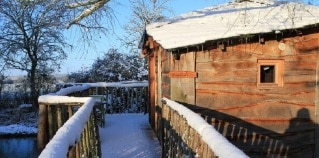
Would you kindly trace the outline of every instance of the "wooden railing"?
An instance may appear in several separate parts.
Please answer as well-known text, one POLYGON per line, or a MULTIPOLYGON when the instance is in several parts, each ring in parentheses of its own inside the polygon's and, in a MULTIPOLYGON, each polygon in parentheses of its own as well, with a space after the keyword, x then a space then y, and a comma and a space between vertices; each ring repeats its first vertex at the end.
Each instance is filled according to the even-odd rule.
POLYGON ((159 132, 158 133, 162 147, 162 155, 165 157, 202 157, 206 158, 225 157, 234 157, 238 158, 243 157, 249 157, 233 145, 224 137, 219 133, 201 117, 197 114, 188 109, 182 105, 172 101, 168 99, 163 99, 163 105, 157 109, 158 115, 157 123, 159 132))
POLYGON ((39 110, 38 133, 38 149, 41 153, 39 157, 72 157, 101 157, 100 140, 99 136, 98 123, 102 128, 104 125, 104 115, 110 107, 121 108, 125 105, 133 106, 145 111, 147 103, 148 86, 147 82, 122 82, 120 83, 97 83, 75 84, 66 88, 63 88, 56 93, 42 96, 39 97, 39 110))
POLYGON ((97 119, 97 113, 96 106, 97 100, 92 98, 79 98, 63 96, 43 96, 39 98, 39 111, 38 134, 38 147, 40 151, 45 147, 45 148, 41 153, 40 157, 65 157, 67 156, 71 158, 87 157, 101 157, 101 153, 99 137, 99 133, 97 119))

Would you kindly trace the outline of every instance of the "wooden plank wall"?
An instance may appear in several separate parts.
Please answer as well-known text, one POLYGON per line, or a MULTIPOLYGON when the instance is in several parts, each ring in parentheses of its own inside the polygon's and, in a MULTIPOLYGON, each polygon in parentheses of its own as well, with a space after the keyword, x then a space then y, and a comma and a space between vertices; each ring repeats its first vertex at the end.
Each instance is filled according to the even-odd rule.
MULTIPOLYGON (((284 38, 281 42, 285 46, 283 50, 279 49, 279 42, 276 40, 266 41, 265 44, 255 43, 250 43, 231 46, 227 46, 225 53, 218 49, 210 49, 196 53, 196 70, 198 74, 196 81, 196 105, 205 108, 217 111, 235 117, 252 125, 246 129, 252 130, 256 127, 261 127, 257 129, 266 129, 255 132, 254 136, 250 136, 253 142, 256 135, 269 135, 269 131, 273 132, 272 135, 276 135, 276 139, 285 144, 291 150, 285 155, 289 157, 298 157, 300 156, 313 157, 315 118, 316 73, 318 54, 318 41, 319 33, 288 38, 284 38), (262 88, 257 87, 257 59, 284 59, 284 83, 283 87, 262 88)), ((218 126, 220 131, 229 138, 234 138, 235 134, 242 134, 227 131, 228 126, 224 123, 222 127, 218 126)), ((236 126, 236 121, 227 123, 236 126)), ((242 135, 247 139, 247 132, 242 135)), ((210 120, 213 125, 214 120, 210 120)), ((191 64, 191 61, 186 62, 191 64)))

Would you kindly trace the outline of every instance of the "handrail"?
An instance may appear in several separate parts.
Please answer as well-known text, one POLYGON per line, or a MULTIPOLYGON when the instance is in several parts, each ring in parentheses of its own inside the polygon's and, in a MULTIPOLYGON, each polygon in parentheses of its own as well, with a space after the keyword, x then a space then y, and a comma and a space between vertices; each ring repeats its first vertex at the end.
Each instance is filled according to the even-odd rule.
MULTIPOLYGON (((79 103, 82 102, 83 104, 73 116, 60 128, 58 130, 54 136, 46 146, 44 150, 40 154, 39 158, 49 158, 64 157, 68 154, 69 150, 70 147, 75 146, 76 142, 79 142, 82 132, 85 128, 87 123, 91 116, 93 108, 96 102, 96 100, 92 98, 77 98, 77 100, 73 97, 66 97, 60 96, 59 99, 60 99, 59 103, 63 102, 64 103, 73 103, 76 101, 79 103)), ((53 98, 55 100, 56 96, 45 96, 39 98, 39 102, 42 104, 46 103, 49 104, 56 104, 56 102, 52 102, 53 98)))
POLYGON ((60 89, 58 92, 46 95, 40 96, 38 100, 39 104, 38 136, 38 151, 41 152, 40 157, 84 157, 101 157, 101 153, 97 120, 99 116, 101 125, 104 126, 104 120, 105 105, 108 105, 110 101, 113 102, 112 97, 118 98, 116 104, 136 104, 136 101, 141 101, 142 105, 146 106, 147 102, 147 96, 138 96, 141 94, 147 93, 148 82, 119 82, 109 83, 102 82, 98 83, 84 83, 70 84, 73 86, 60 89), (127 96, 135 98, 131 101, 122 102, 121 100, 128 100, 127 96), (95 104, 97 100, 101 102, 101 93, 103 97, 103 103, 95 104), (96 108, 100 108, 100 114, 96 114, 96 108), (134 88, 131 90, 126 88, 134 88), (121 96, 118 96, 119 91, 121 96), (69 97, 71 96, 78 96, 76 97, 69 97))
POLYGON ((38 135, 37 142, 38 140, 38 151, 41 152, 40 157, 46 158, 65 157, 79 157, 83 156, 92 157, 101 157, 101 152, 99 138, 99 132, 96 119, 96 110, 95 106, 98 100, 92 97, 74 97, 66 96, 64 95, 85 96, 89 96, 91 86, 85 84, 84 85, 69 87, 62 89, 56 93, 41 96, 38 98, 39 106, 38 135))
POLYGON ((182 105, 166 98, 163 98, 163 105, 161 111, 162 115, 160 119, 162 128, 160 127, 163 132, 162 139, 166 141, 162 141, 163 155, 166 155, 167 157, 179 155, 190 155, 202 157, 214 157, 227 158, 231 157, 244 158, 248 157, 247 155, 232 144, 201 117, 189 109, 182 105))

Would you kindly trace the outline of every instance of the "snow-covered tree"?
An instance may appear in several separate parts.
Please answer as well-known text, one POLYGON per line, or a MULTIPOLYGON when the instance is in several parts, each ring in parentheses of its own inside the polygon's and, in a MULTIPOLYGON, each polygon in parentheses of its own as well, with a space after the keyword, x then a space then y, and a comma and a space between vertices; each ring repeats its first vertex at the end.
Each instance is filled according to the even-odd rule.
POLYGON ((109 0, 52 0, 47 1, 41 0, 1 0, 0 3, 0 57, 8 68, 17 69, 27 72, 31 91, 32 104, 36 107, 39 93, 39 80, 44 76, 49 76, 49 73, 59 68, 61 60, 66 59, 65 47, 69 46, 64 40, 63 31, 73 25, 79 26, 85 30, 84 32, 90 32, 90 30, 105 30, 106 28, 102 27, 101 22, 103 18, 110 17, 110 12, 105 4, 109 2, 109 0))
POLYGON ((81 69, 83 70, 80 70, 76 72, 70 73, 68 76, 68 81, 71 82, 77 83, 81 83, 94 82, 92 81, 91 68, 90 70, 86 69, 81 69))
POLYGON ((164 13, 165 12, 171 12, 169 8, 166 5, 169 0, 130 0, 132 11, 132 15, 128 23, 123 27, 126 31, 127 36, 121 40, 129 47, 132 49, 133 53, 137 53, 138 52, 137 47, 140 40, 147 24, 164 19, 165 18, 164 13))
POLYGON ((142 59, 135 55, 129 55, 121 53, 116 49, 110 49, 101 60, 99 57, 94 63, 92 66, 92 75, 94 79, 92 80, 96 81, 115 82, 129 80, 141 80, 146 78, 145 75, 147 76, 147 72, 146 75, 144 69, 144 64, 142 59))
POLYGON ((148 73, 147 70, 147 66, 144 59, 135 54, 127 54, 121 53, 116 49, 111 49, 101 58, 97 58, 95 62, 94 62, 89 70, 82 70, 78 72, 71 73, 68 77, 71 82, 115 82, 131 80, 147 80, 148 73))
MULTIPOLYGON (((52 69, 58 68, 60 61, 66 57, 66 54, 63 49, 66 44, 63 39, 63 36, 61 30, 61 18, 67 14, 66 9, 57 3, 52 3, 41 1, 31 1, 33 2, 22 1, 2 0, 0 3, 0 17, 1 21, 0 26, 0 49, 1 57, 9 68, 17 69, 28 72, 28 75, 30 84, 32 105, 37 106, 37 99, 39 94, 37 88, 37 74, 44 67, 52 69)), ((43 71, 46 73, 49 71, 43 71)))

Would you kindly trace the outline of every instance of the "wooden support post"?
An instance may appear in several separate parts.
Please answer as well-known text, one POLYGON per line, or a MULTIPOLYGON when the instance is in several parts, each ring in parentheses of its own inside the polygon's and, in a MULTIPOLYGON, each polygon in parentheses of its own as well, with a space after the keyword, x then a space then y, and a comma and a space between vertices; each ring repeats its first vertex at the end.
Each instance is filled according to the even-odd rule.
MULTIPOLYGON (((75 146, 74 146, 70 149, 68 157, 71 158, 75 158, 73 157, 77 158, 80 158, 80 154, 78 153, 79 143, 78 141, 75 146)), ((68 118, 71 118, 73 115, 73 110, 72 106, 67 106, 68 116, 68 118)))
MULTIPOLYGON (((317 58, 316 72, 315 93, 315 124, 315 132, 314 139, 315 137, 314 152, 314 157, 319 157, 319 124, 318 126, 319 122, 319 83, 319 56, 317 52, 317 58)), ((319 45, 319 39, 318 41, 318 47, 319 45)), ((319 53, 319 48, 318 51, 319 53)))
POLYGON ((76 146, 74 146, 69 150, 68 154, 68 158, 75 158, 76 156, 76 146))
POLYGON ((81 157, 81 153, 80 149, 81 145, 81 139, 76 145, 76 158, 80 158, 81 157))
POLYGON ((52 138, 55 132, 54 129, 53 111, 53 107, 54 106, 50 105, 48 107, 48 128, 49 138, 52 138))
POLYGON ((62 128, 63 122, 64 124, 62 114, 62 109, 61 105, 57 105, 57 122, 58 130, 61 126, 62 128))
POLYGON ((47 105, 41 104, 39 106, 39 111, 38 128, 37 141, 38 153, 40 153, 44 148, 48 141, 47 128, 48 127, 47 120, 48 113, 47 109, 47 105))

